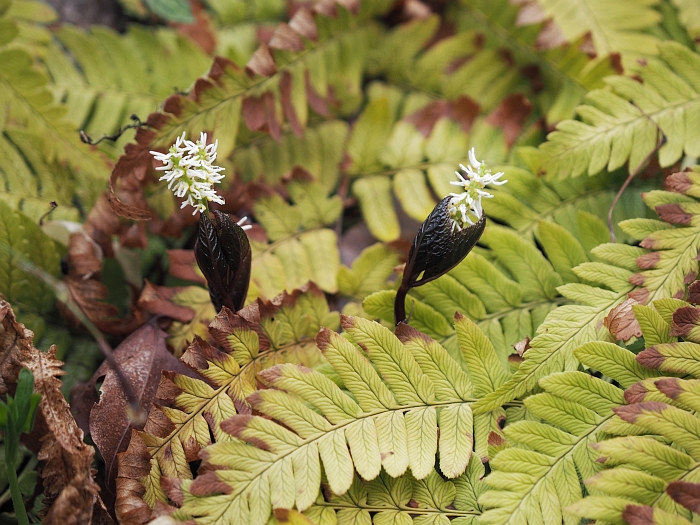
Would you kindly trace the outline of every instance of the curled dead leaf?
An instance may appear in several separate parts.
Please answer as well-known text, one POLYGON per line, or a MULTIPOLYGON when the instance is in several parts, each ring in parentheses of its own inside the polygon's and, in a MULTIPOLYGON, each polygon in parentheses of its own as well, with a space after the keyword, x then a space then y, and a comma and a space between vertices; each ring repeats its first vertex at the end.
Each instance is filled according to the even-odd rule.
POLYGON ((84 434, 79 428, 60 389, 62 384, 59 378, 63 373, 62 367, 63 363, 55 358, 56 347, 52 346, 48 352, 41 352, 33 346, 34 334, 17 321, 10 305, 5 300, 0 300, 0 317, 2 324, 0 335, 0 392, 4 394, 15 386, 20 368, 24 365, 32 371, 34 378, 34 390, 41 395, 36 422, 29 440, 42 443, 37 457, 45 463, 42 473, 44 489, 44 523, 59 524, 112 523, 99 496, 99 486, 93 481, 91 466, 95 450, 83 441, 84 434))
POLYGON ((634 314, 632 307, 637 304, 641 304, 637 300, 628 297, 625 301, 612 308, 604 320, 604 324, 611 334, 617 340, 627 341, 633 337, 641 337, 642 333, 641 328, 634 314))
POLYGON ((514 345, 514 347, 518 355, 518 356, 523 357, 524 353, 530 348, 530 343, 531 339, 528 335, 526 338, 520 341, 514 345))

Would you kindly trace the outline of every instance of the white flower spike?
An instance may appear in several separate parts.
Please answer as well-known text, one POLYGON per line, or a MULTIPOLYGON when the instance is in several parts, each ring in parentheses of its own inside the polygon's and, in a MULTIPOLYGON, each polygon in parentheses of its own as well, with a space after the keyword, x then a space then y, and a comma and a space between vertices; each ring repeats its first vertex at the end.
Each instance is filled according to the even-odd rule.
POLYGON ((448 209, 452 223, 452 230, 460 231, 464 228, 475 224, 483 215, 482 198, 493 198, 490 193, 484 189, 488 184, 499 185, 505 184, 507 180, 499 181, 504 172, 492 174, 486 163, 477 161, 474 148, 469 150, 469 166, 459 165, 466 176, 466 178, 459 172, 455 172, 459 180, 449 183, 464 188, 463 193, 451 193, 452 198, 449 202, 448 209))
POLYGON ((224 200, 217 194, 212 185, 220 182, 226 176, 220 172, 225 169, 213 164, 216 159, 218 142, 207 145, 207 137, 206 133, 201 133, 199 141, 193 142, 185 139, 186 134, 183 132, 166 154, 154 151, 150 152, 156 160, 161 161, 164 165, 155 169, 166 173, 158 180, 169 182, 168 187, 176 196, 184 199, 181 209, 189 205, 194 208, 193 215, 198 211, 202 214, 208 207, 208 202, 215 202, 219 204, 224 204, 224 200))

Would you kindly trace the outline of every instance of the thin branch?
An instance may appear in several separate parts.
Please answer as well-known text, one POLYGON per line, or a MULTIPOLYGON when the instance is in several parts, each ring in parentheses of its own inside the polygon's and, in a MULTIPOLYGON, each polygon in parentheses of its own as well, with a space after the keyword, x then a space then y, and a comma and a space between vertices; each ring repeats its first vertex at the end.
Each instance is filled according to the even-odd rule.
POLYGON ((105 134, 100 138, 96 140, 92 139, 83 129, 79 131, 81 142, 91 145, 97 145, 104 140, 117 141, 123 133, 130 129, 133 129, 141 127, 145 125, 136 114, 132 114, 130 117, 132 124, 126 125, 119 129, 119 131, 112 135, 107 135, 105 134))
POLYGON ((39 222, 39 226, 43 226, 43 223, 46 218, 58 207, 58 203, 57 202, 52 200, 50 203, 50 209, 47 211, 40 217, 39 222))

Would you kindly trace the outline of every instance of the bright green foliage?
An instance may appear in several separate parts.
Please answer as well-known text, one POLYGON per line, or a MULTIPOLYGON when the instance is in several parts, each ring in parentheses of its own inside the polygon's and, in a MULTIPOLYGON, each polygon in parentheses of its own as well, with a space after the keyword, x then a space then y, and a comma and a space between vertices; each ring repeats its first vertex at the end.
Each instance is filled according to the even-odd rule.
MULTIPOLYGON (((608 212, 621 181, 613 182, 610 176, 582 177, 565 181, 548 180, 537 176, 529 171, 511 166, 500 166, 496 168, 505 173, 503 178, 509 180, 506 185, 493 189, 494 198, 485 203, 485 208, 489 216, 509 225, 519 233, 530 237, 538 232, 538 226, 543 220, 552 221, 569 231, 581 244, 588 254, 593 247, 606 242, 611 238, 605 222, 608 212)), ((614 225, 626 218, 646 216, 646 209, 640 195, 634 190, 630 190, 615 208, 614 225)), ((616 238, 625 237, 625 233, 621 229, 615 228, 616 238)), ((650 185, 644 189, 652 189, 656 187, 650 185)))
POLYGON ((685 27, 691 37, 696 38, 700 35, 700 6, 695 2, 691 0, 673 0, 673 4, 678 8, 680 21, 685 27))
POLYGON ((692 157, 700 156, 695 124, 700 114, 700 79, 697 74, 700 64, 700 56, 677 43, 667 42, 659 45, 660 59, 651 58, 635 67, 635 71, 645 83, 641 83, 631 78, 618 76, 606 78, 610 90, 594 90, 587 95, 585 104, 577 109, 582 121, 565 121, 559 124, 556 132, 550 134, 537 153, 540 171, 556 178, 576 177, 584 173, 594 175, 605 169, 612 171, 619 168, 629 161, 629 171, 633 171, 655 147, 658 140, 657 124, 668 140, 658 153, 661 166, 670 166, 680 159, 684 153, 692 157))
MULTIPOLYGON (((513 352, 512 345, 532 335, 546 317, 561 301, 556 288, 563 283, 562 278, 533 243, 522 238, 512 230, 493 225, 487 228, 481 241, 492 250, 483 253, 490 257, 473 252, 445 276, 409 292, 406 302, 406 312, 412 312, 410 324, 443 343, 455 359, 461 360, 451 322, 456 311, 471 318, 487 336, 495 348, 501 364, 506 367, 508 356, 513 352)), ((362 304, 366 312, 390 323, 393 318, 394 290, 386 290, 368 296, 362 304)), ((561 235, 568 240, 572 240, 578 253, 584 251, 565 229, 561 235)))
POLYGON ((34 56, 44 56, 46 43, 51 40, 51 32, 45 25, 55 23, 58 15, 50 5, 36 0, 4 0, 0 6, 0 17, 0 47, 9 42, 9 47, 21 49, 34 56))
MULTIPOLYGON (((64 119, 65 109, 54 104, 53 97, 47 87, 47 77, 33 64, 33 56, 19 47, 5 46, 0 48, 0 129, 4 130, 6 136, 0 136, 0 173, 5 183, 1 189, 2 199, 27 210, 34 217, 43 200, 47 204, 42 212, 48 211, 48 201, 55 200, 61 205, 72 207, 72 186, 86 206, 92 206, 109 174, 108 166, 100 154, 87 148, 81 143, 75 131, 64 119), (67 163, 71 171, 58 167, 59 176, 50 182, 48 175, 57 162, 67 163), (52 183, 60 187, 61 170, 69 182, 65 188, 54 194, 51 190, 52 183), (31 147, 39 149, 31 152, 26 161, 22 158, 22 154, 31 147), (21 146, 13 146, 14 141, 22 142, 21 146), (28 180, 23 179, 26 174, 32 174, 28 180), (19 135, 14 130, 20 130, 25 134, 19 135), (12 193, 11 197, 5 196, 5 192, 12 193)), ((9 27, 16 23, 8 16, 21 16, 11 8, 0 21, 9 27)), ((29 7, 29 2, 18 4, 29 7)))
MULTIPOLYGON (((617 408, 615 411, 619 419, 634 426, 636 431, 620 432, 613 428, 610 433, 623 435, 597 444, 595 448, 604 459, 603 465, 610 467, 585 482, 596 495, 583 500, 570 508, 576 515, 618 522, 627 505, 638 504, 651 506, 663 511, 691 519, 691 511, 683 506, 688 500, 677 495, 680 489, 676 481, 697 483, 698 441, 700 434, 700 421, 694 412, 699 410, 697 380, 669 377, 643 381, 628 388, 624 396, 631 405, 617 408), (661 436, 660 440, 651 436, 661 436)), ((700 359, 700 346, 690 343, 685 343, 691 346, 679 347, 679 354, 686 362, 685 370, 693 377, 698 377, 693 371, 700 359)), ((665 345, 657 345, 642 352, 637 360, 644 364, 653 364, 656 349, 665 345)))
POLYGON ((517 5, 507 0, 472 0, 463 4, 456 14, 460 29, 466 29, 468 34, 475 30, 485 38, 484 49, 470 62, 477 62, 471 65, 466 64, 455 73, 454 86, 463 85, 463 90, 473 91, 471 79, 475 76, 485 77, 484 81, 476 83, 484 91, 482 96, 493 97, 492 106, 503 98, 503 89, 534 90, 529 96, 550 125, 564 119, 573 117, 575 108, 583 99, 587 91, 602 87, 604 77, 616 72, 614 59, 602 53, 595 59, 582 51, 579 38, 569 38, 570 45, 552 45, 547 42, 547 29, 543 29, 541 24, 524 20, 517 5), (536 71, 543 81, 542 86, 524 86, 513 68, 508 64, 508 60, 513 60, 521 67, 536 71))
POLYGON ((236 146, 231 156, 231 161, 235 167, 235 172, 245 182, 259 180, 274 184, 293 171, 295 167, 303 168, 328 191, 336 186, 340 174, 339 167, 349 126, 342 120, 331 120, 306 128, 302 136, 298 137, 290 131, 284 133, 278 142, 270 137, 258 137, 248 144, 242 143, 236 146))
POLYGON ((638 58, 656 54, 657 38, 642 32, 660 21, 660 14, 651 7, 659 0, 574 0, 538 0, 548 16, 552 17, 568 40, 573 41, 590 32, 596 52, 603 55, 613 52, 621 52, 626 68, 638 58))
POLYGON ((344 295, 360 300, 377 291, 388 286, 387 280, 399 262, 398 253, 384 244, 378 243, 363 250, 353 262, 350 268, 343 266, 339 269, 337 278, 338 282, 338 291, 344 295))
POLYGON ((172 408, 165 407, 151 411, 149 421, 140 436, 140 443, 132 441, 134 447, 145 447, 152 458, 149 472, 139 479, 145 489, 144 499, 151 507, 158 501, 166 501, 160 482, 161 475, 183 479, 192 477, 188 462, 196 459, 199 449, 210 444, 210 431, 217 442, 230 441, 230 437, 219 429, 220 422, 237 413, 235 403, 245 403, 246 398, 256 389, 256 373, 278 363, 302 363, 309 366, 317 365, 323 359, 313 342, 313 337, 321 327, 337 328, 339 315, 330 312, 321 292, 317 288, 305 292, 282 296, 275 303, 258 301, 237 315, 225 309, 209 324, 209 335, 218 342, 222 350, 211 347, 203 339, 195 339, 181 359, 208 382, 177 374, 171 375, 161 383, 160 398, 172 403, 172 408))
POLYGON ((439 41, 427 49, 423 48, 436 33, 440 20, 434 16, 423 20, 418 20, 396 28, 383 39, 372 55, 369 69, 372 74, 383 73, 392 83, 448 99, 455 99, 461 96, 468 96, 487 111, 494 109, 504 97, 523 85, 521 77, 509 67, 507 59, 493 50, 479 52, 480 36, 477 31, 465 31, 439 41), (455 69, 448 66, 459 61, 467 62, 455 69))
MULTIPOLYGON (((175 89, 184 90, 200 75, 205 72, 209 59, 194 43, 171 30, 152 31, 132 26, 128 33, 121 35, 107 28, 95 27, 88 32, 72 26, 64 26, 56 32, 57 41, 49 45, 45 63, 52 80, 51 89, 57 99, 62 100, 67 112, 64 119, 76 129, 82 129, 95 139, 106 133, 111 134, 130 121, 130 115, 135 114, 143 120, 175 89), (67 56, 65 48, 72 54, 67 56)), ((105 143, 100 147, 116 158, 125 144, 134 138, 131 131, 115 143, 105 143)))
POLYGON ((696 257, 700 248, 695 210, 699 210, 696 199, 689 197, 698 191, 696 180, 700 181, 694 172, 675 174, 669 179, 677 192, 654 191, 644 195, 645 203, 659 214, 662 220, 631 219, 620 224, 628 235, 641 241, 640 247, 617 244, 603 244, 592 250, 593 255, 604 262, 586 262, 573 269, 580 279, 604 285, 598 287, 583 283, 568 283, 558 289, 563 296, 581 304, 562 306, 553 311, 539 327, 523 362, 513 377, 494 393, 476 403, 475 412, 489 411, 532 390, 539 379, 558 371, 575 370, 578 363, 572 352, 577 347, 591 340, 610 340, 610 333, 600 323, 613 307, 629 296, 641 302, 647 302, 683 295, 686 284, 698 274, 698 263, 696 257))
MULTIPOLYGON (((584 496, 577 472, 585 478, 592 476, 602 468, 589 446, 602 438, 606 422, 615 416, 613 410, 624 403, 623 391, 607 382, 578 371, 552 374, 538 383, 544 392, 526 398, 525 403, 530 418, 506 426, 504 434, 513 447, 499 453, 490 463, 493 472, 484 480, 491 489, 480 496, 479 503, 486 509, 479 522, 486 524, 525 523, 562 523, 576 525, 580 519, 565 509, 584 496)), ((639 369, 637 379, 648 377, 649 373, 635 363, 633 353, 609 343, 589 343, 605 345, 603 352, 597 350, 595 368, 626 386, 627 368, 639 369)), ((584 364, 594 366, 588 359, 587 349, 585 345, 575 354, 584 364)))
POLYGON ((54 291, 41 278, 32 273, 32 269, 45 272, 54 277, 58 277, 60 273, 59 263, 63 249, 47 236, 38 225, 19 211, 15 211, 0 200, 0 293, 19 310, 31 313, 41 313, 51 309, 54 299, 54 291), (27 264, 34 267, 30 269, 27 264))
POLYGON ((285 290, 291 291, 301 287, 309 281, 316 283, 322 290, 333 293, 337 291, 336 275, 340 266, 336 232, 326 226, 333 225, 342 211, 342 202, 338 196, 329 197, 320 184, 293 182, 286 187, 295 204, 289 205, 278 194, 258 200, 254 208, 255 218, 264 227, 271 244, 251 241, 253 256, 251 283, 248 297, 249 301, 257 297, 271 298, 285 290))
MULTIPOLYGON (((250 445, 244 445, 237 441, 219 441, 202 451, 203 464, 217 466, 193 481, 182 481, 183 502, 181 511, 205 523, 224 519, 232 523, 265 524, 271 509, 287 509, 295 507, 326 522, 323 509, 343 501, 330 496, 328 502, 318 499, 323 470, 330 491, 354 507, 346 511, 367 517, 363 487, 354 476, 355 470, 367 483, 367 495, 392 494, 393 507, 406 507, 404 492, 412 485, 419 508, 445 509, 452 501, 457 511, 478 512, 477 498, 482 489, 475 478, 481 468, 477 461, 467 471, 474 444, 478 455, 486 444, 482 437, 498 435, 487 418, 473 418, 470 410, 472 386, 467 375, 439 344, 404 324, 398 330, 397 337, 381 325, 356 317, 343 317, 342 323, 347 339, 329 330, 321 330, 316 342, 346 390, 340 388, 324 374, 290 362, 267 369, 258 375, 270 389, 260 390, 246 399, 258 413, 272 418, 239 414, 223 422, 220 429, 250 445), (456 481, 447 483, 433 470, 438 453, 441 474, 456 481), (382 467, 390 477, 400 477, 396 482, 380 475, 382 467), (455 488, 467 491, 460 497, 455 488), (410 466, 411 476, 404 475, 410 466)), ((469 363, 469 375, 481 384, 493 366, 500 367, 492 348, 483 345, 484 337, 473 324, 463 328, 473 336, 464 340, 463 352, 471 356, 477 348, 480 356, 469 363)), ((403 513, 394 509, 395 518, 404 521, 403 513)))
MULTIPOLYGON (((340 7, 336 18, 320 16, 314 17, 316 38, 309 31, 302 36, 296 33, 290 42, 288 34, 282 34, 268 46, 259 48, 245 67, 250 75, 233 64, 219 61, 208 77, 201 78, 195 90, 197 97, 196 101, 180 96, 173 97, 164 109, 169 114, 167 122, 159 129, 152 142, 153 147, 167 148, 184 131, 195 134, 208 129, 219 142, 219 156, 226 157, 233 150, 242 116, 248 128, 261 129, 265 126, 274 137, 285 119, 298 134, 303 130, 309 117, 308 104, 322 112, 332 87, 339 99, 348 102, 348 109, 354 109, 359 101, 361 74, 368 47, 379 30, 368 20, 371 15, 384 9, 385 2, 374 2, 365 5, 356 18, 340 7), (309 87, 305 81, 305 75, 309 75, 309 87)), ((292 24, 298 28, 299 21, 292 24)))
POLYGON ((484 467, 476 457, 472 457, 465 473, 453 480, 444 480, 435 469, 425 478, 419 481, 409 474, 398 478, 393 478, 382 472, 375 480, 363 481, 356 476, 348 492, 341 496, 330 494, 328 502, 320 497, 304 514, 316 524, 323 525, 336 522, 340 525, 355 523, 374 523, 378 525, 425 523, 448 523, 447 519, 456 525, 477 525, 480 508, 476 500, 485 487, 481 479, 484 474, 484 467))

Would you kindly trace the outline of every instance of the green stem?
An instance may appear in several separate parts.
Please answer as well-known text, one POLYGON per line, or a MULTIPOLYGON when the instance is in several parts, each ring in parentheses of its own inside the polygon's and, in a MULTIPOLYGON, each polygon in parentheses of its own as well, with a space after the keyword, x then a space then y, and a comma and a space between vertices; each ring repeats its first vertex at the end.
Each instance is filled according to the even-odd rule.
MULTIPOLYGON (((19 485, 16 471, 15 458, 8 458, 6 453, 6 465, 10 490, 16 515, 19 525, 29 525, 29 519, 24 504, 23 499, 19 485)), ((12 438, 7 432, 6 437, 12 438)))

